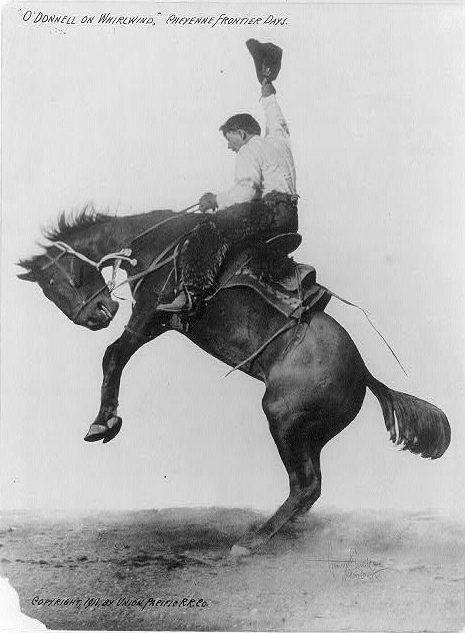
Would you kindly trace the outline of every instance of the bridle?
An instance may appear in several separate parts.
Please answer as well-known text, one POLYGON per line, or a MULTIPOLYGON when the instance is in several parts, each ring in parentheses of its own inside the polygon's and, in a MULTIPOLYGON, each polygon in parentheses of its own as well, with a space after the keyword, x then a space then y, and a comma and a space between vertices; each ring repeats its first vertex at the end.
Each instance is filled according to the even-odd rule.
MULTIPOLYGON (((62 251, 55 258, 45 252, 46 257, 50 260, 41 270, 54 266, 58 268, 78 297, 80 305, 71 319, 74 323, 81 313, 103 290, 108 289, 110 293, 124 284, 138 281, 132 294, 134 294, 145 276, 154 271, 164 266, 171 261, 175 261, 177 248, 191 231, 191 230, 177 238, 160 253, 145 270, 128 277, 117 285, 116 280, 116 275, 123 261, 127 262, 133 267, 137 265, 137 259, 132 258, 132 248, 123 248, 119 251, 107 254, 98 261, 94 261, 82 253, 78 251, 63 241, 53 241, 51 246, 55 246, 62 251), (113 260, 113 270, 111 280, 101 287, 86 300, 77 288, 71 275, 58 261, 66 254, 72 255, 71 266, 71 274, 73 269, 74 258, 79 259, 99 271, 101 267, 113 260)), ((189 211, 199 205, 194 204, 178 213, 174 216, 163 220, 145 230, 133 239, 132 243, 166 223, 182 217, 189 211)), ((165 284, 168 282, 171 272, 165 284)))
POLYGON ((79 306, 76 312, 72 315, 71 319, 74 323, 80 314, 103 290, 108 289, 111 294, 116 286, 116 275, 121 265, 121 261, 127 261, 134 267, 137 263, 137 259, 131 257, 131 249, 125 248, 118 252, 107 254, 98 261, 94 261, 73 248, 65 242, 58 241, 51 244, 62 250, 56 257, 52 257, 45 251, 46 257, 51 261, 41 268, 43 270, 55 265, 60 271, 76 294, 79 301, 79 306), (99 271, 102 266, 109 262, 113 261, 113 271, 111 280, 101 287, 88 298, 84 298, 77 287, 71 274, 58 261, 66 254, 72 255, 70 272, 73 273, 73 264, 75 258, 79 259, 90 265, 94 268, 99 271))

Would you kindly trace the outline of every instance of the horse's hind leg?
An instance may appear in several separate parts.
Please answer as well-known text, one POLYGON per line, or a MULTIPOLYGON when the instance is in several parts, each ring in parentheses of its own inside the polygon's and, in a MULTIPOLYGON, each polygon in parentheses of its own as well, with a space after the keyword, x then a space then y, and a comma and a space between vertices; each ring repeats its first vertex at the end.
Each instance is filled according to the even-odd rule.
POLYGON ((290 520, 297 515, 308 510, 320 496, 321 488, 320 453, 324 442, 313 432, 315 427, 305 414, 296 414, 278 419, 268 416, 271 432, 282 460, 288 473, 290 489, 289 496, 270 519, 256 532, 248 534, 232 548, 232 555, 246 555, 263 545, 290 520))

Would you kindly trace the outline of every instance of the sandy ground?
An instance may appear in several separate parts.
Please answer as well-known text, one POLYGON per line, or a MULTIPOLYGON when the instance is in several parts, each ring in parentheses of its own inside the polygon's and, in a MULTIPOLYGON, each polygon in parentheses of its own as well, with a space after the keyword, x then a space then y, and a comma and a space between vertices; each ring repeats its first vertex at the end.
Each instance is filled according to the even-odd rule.
POLYGON ((465 525, 433 513, 344 512, 317 508, 273 539, 261 553, 235 562, 228 557, 228 550, 243 532, 264 520, 262 515, 249 510, 211 508, 67 515, 61 513, 35 514, 11 511, 0 515, 0 557, 4 574, 19 593, 22 612, 45 623, 48 628, 106 630, 284 630, 322 631, 345 630, 368 631, 458 631, 465 625, 465 525), (45 604, 40 600, 82 600, 73 604, 45 604), (178 604, 159 604, 157 600, 178 600, 178 604))

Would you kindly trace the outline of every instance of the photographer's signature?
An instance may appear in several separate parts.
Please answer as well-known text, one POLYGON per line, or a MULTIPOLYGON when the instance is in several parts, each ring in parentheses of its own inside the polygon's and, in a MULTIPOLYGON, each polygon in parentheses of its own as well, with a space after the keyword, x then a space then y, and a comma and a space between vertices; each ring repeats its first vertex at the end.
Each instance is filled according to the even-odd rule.
POLYGON ((380 563, 371 559, 367 556, 359 556, 356 547, 350 548, 348 558, 338 558, 334 556, 332 544, 330 540, 327 545, 327 555, 326 559, 311 559, 316 562, 323 562, 327 563, 329 569, 334 578, 342 578, 342 580, 356 579, 360 580, 377 581, 379 582, 381 573, 386 570, 380 563))

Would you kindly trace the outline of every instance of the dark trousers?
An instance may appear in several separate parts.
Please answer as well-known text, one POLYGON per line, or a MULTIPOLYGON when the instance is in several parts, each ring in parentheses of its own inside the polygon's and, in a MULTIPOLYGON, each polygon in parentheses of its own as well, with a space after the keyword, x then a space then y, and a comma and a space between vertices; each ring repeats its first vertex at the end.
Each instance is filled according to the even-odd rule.
POLYGON ((181 281, 194 299, 202 299, 213 287, 221 267, 226 257, 252 245, 258 240, 261 242, 281 233, 298 231, 297 196, 272 192, 261 199, 246 203, 234 205, 219 211, 214 215, 207 215, 194 230, 182 246, 179 260, 181 281))

